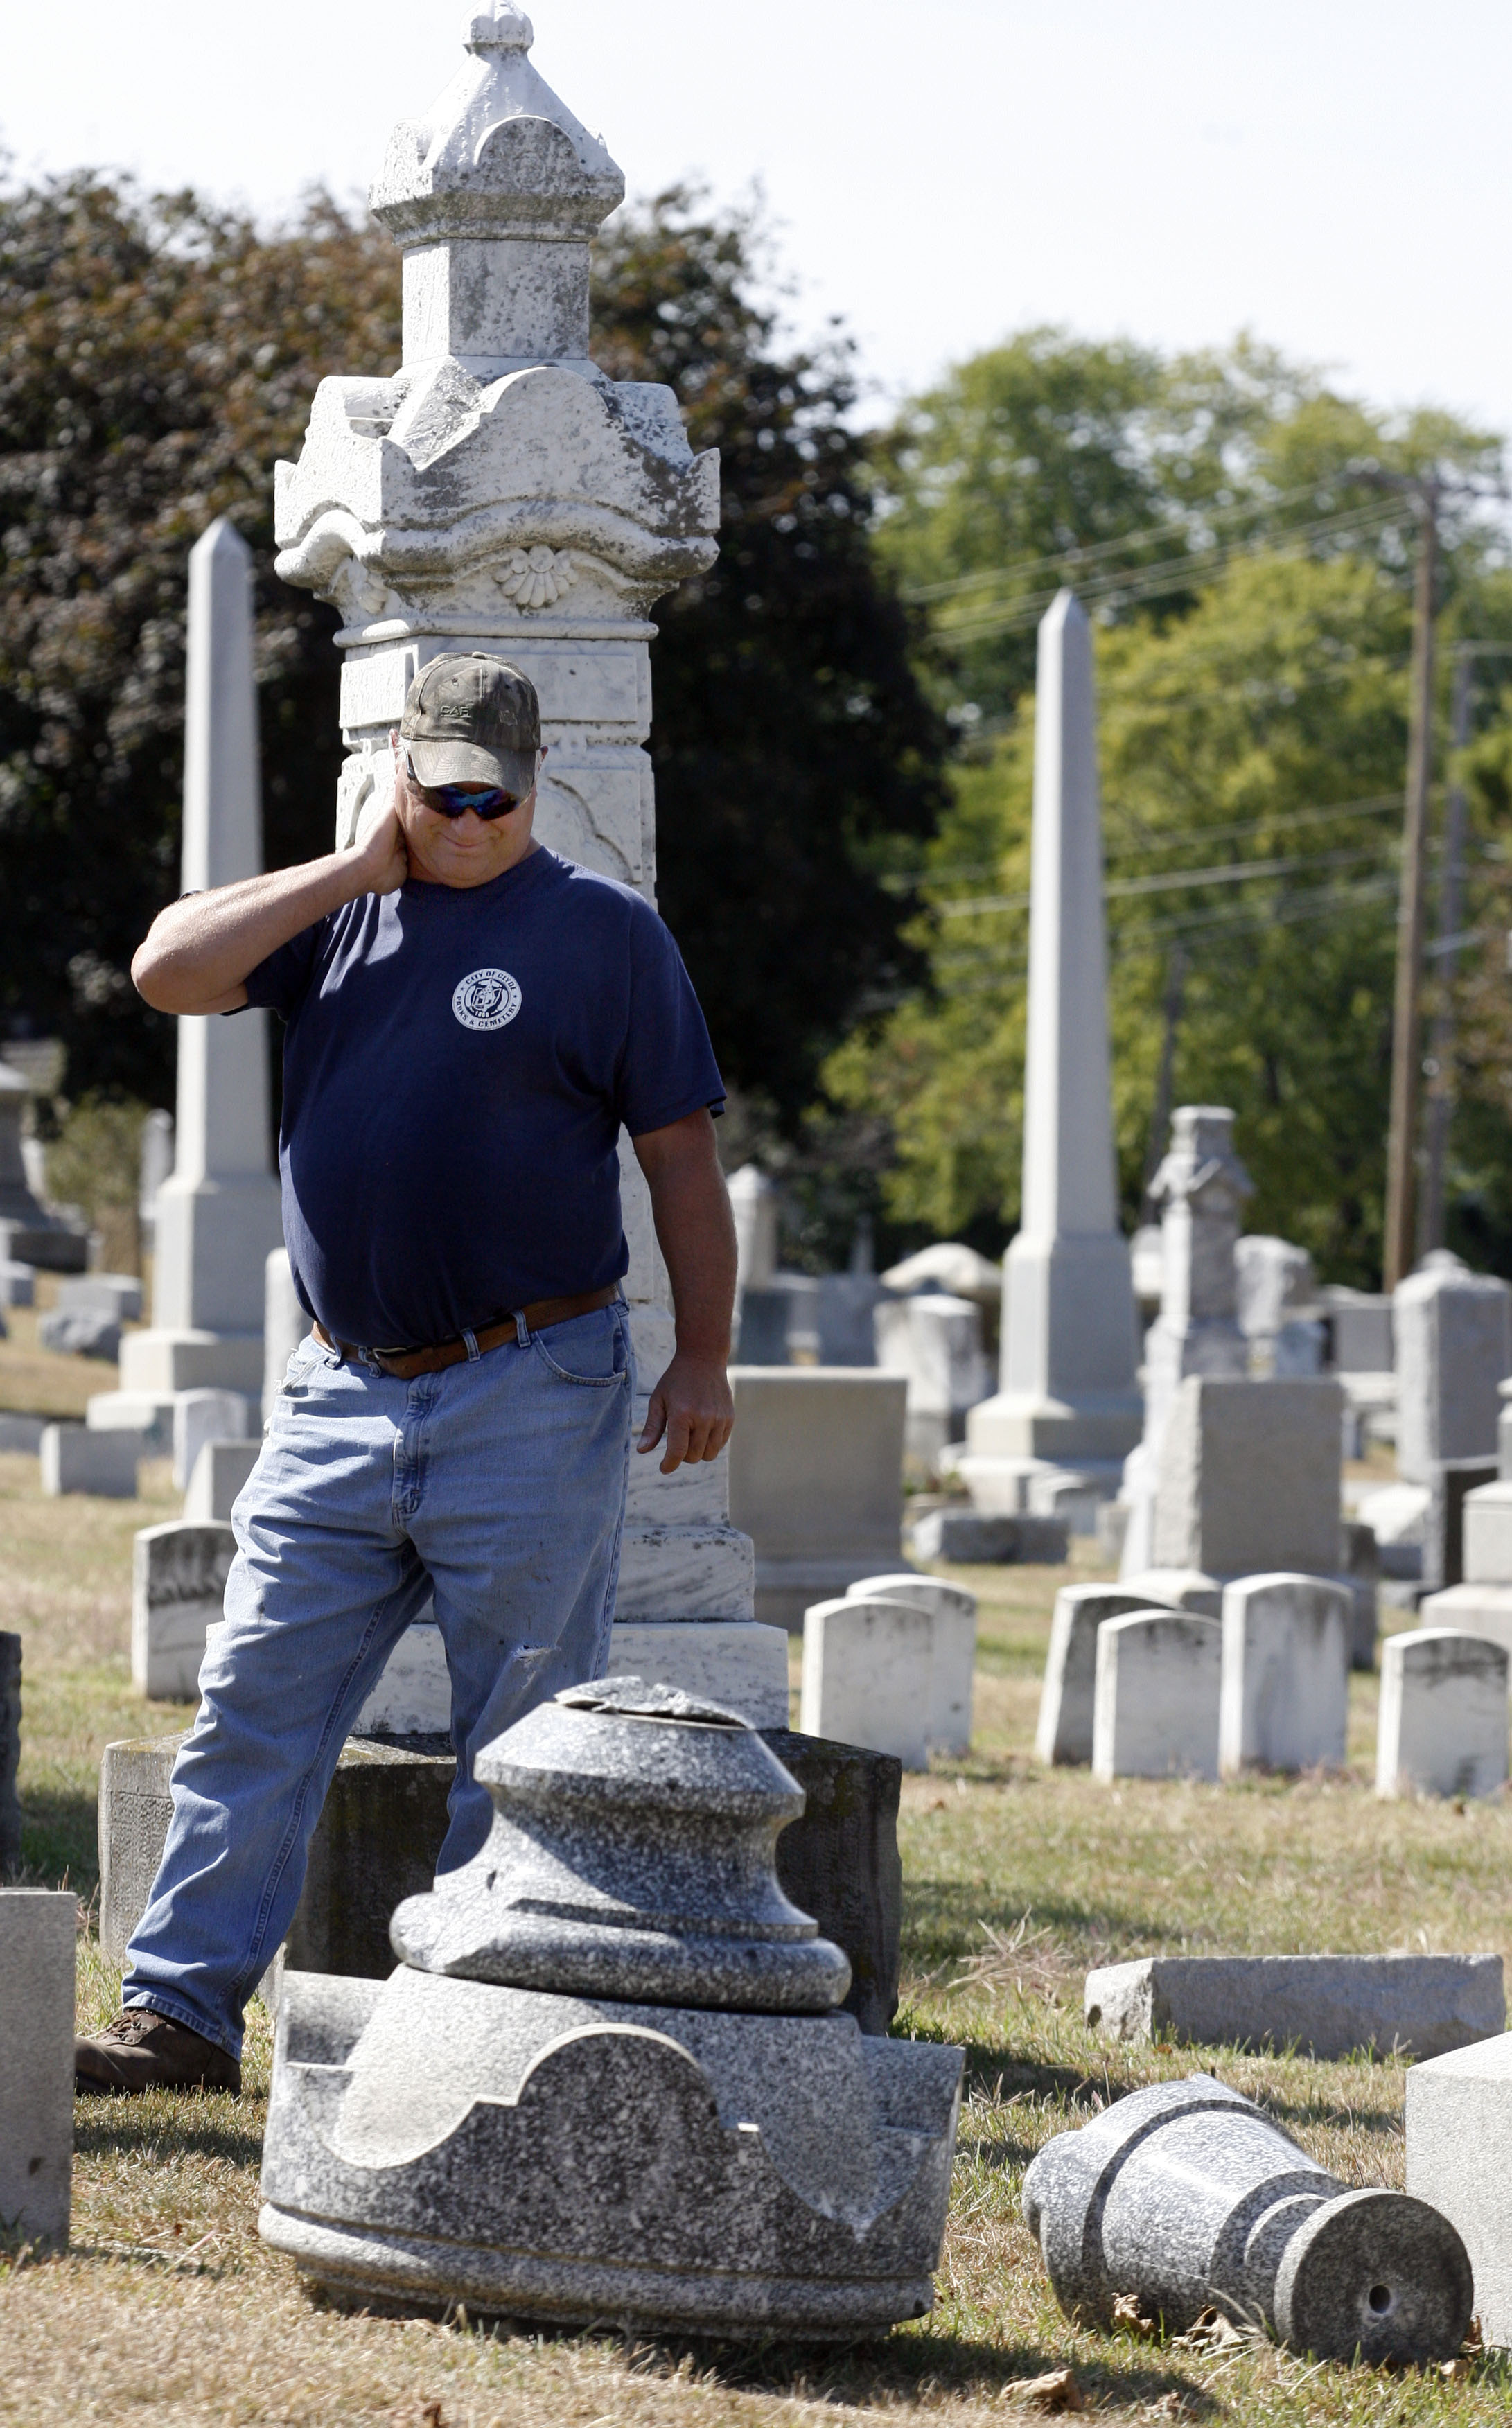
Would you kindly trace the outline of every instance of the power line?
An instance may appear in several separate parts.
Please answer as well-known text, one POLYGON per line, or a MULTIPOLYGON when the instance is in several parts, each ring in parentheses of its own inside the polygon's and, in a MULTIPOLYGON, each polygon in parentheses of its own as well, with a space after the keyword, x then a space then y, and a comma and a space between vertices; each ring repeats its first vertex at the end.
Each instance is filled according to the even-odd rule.
MULTIPOLYGON (((1193 869, 1160 872, 1141 877, 1105 881, 1105 900, 1137 898, 1162 893, 1281 878, 1307 870, 1349 865, 1378 858, 1377 849, 1346 847, 1320 854, 1297 855, 1265 861, 1232 862, 1193 869)), ((936 906, 937 916, 947 919, 1027 910, 1030 894, 978 896, 936 906)))

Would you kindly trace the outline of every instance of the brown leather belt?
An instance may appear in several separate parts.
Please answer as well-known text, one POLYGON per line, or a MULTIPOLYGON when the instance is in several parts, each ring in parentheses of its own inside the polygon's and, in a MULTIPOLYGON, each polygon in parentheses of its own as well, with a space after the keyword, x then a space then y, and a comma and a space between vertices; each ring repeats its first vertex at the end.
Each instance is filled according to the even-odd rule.
POLYGON ((371 1351, 334 1337, 318 1320, 312 1328, 316 1338, 341 1357, 373 1364, 386 1375, 405 1381, 464 1362, 473 1353, 483 1353, 511 1339, 519 1339, 521 1331, 535 1332, 610 1305, 619 1296, 617 1283, 593 1291, 534 1302, 469 1336, 456 1338, 435 1347, 397 1351, 371 1351))

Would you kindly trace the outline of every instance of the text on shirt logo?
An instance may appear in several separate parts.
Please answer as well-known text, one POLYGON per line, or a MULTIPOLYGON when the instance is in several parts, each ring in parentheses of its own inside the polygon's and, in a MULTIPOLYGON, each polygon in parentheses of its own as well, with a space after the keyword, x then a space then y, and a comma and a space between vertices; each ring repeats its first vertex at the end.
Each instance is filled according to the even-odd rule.
POLYGON ((452 1011, 458 1023, 474 1031, 491 1031, 503 1027, 517 1016, 522 1002, 521 988, 508 972, 487 968, 476 971, 458 983, 452 997, 452 1011))

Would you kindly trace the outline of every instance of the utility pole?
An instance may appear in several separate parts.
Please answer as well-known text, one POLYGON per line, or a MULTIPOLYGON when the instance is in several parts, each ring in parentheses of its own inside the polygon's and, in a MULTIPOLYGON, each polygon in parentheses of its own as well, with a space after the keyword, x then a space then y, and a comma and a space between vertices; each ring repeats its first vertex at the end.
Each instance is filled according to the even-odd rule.
POLYGON ((1421 527, 1414 598, 1410 720, 1398 920, 1385 1225, 1384 1288, 1389 1293, 1412 1268, 1415 1169, 1421 1070, 1420 993, 1422 943, 1426 823, 1433 751, 1434 624, 1438 563, 1439 481, 1431 477, 1414 484, 1421 527))
MULTIPOLYGON (((1447 794, 1437 938, 1433 952, 1437 967, 1438 999, 1431 1027, 1429 1055, 1425 1067, 1429 1087, 1426 1112, 1422 1186, 1416 1233, 1420 1256, 1444 1244, 1444 1172, 1453 1099, 1452 1080, 1454 1030, 1453 997, 1462 911, 1462 886, 1467 812, 1465 790, 1456 773, 1447 794)), ((1455 651, 1451 745, 1455 755, 1465 750, 1470 739, 1474 648, 1461 643, 1455 651)))

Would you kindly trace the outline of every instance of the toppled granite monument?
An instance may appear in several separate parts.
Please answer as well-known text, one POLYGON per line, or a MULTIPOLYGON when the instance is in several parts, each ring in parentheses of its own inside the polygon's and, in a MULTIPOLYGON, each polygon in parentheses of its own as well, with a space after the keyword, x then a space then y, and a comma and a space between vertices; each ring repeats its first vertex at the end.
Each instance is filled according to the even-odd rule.
POLYGON ((1444 2360, 1457 2353, 1471 2321, 1472 2284, 1470 2258, 1454 2225, 1423 2200, 1385 2189, 1352 2190, 1317 2164, 1255 2104, 1205 2075, 1149 2087, 1115 2102, 1085 2127, 1059 2135, 1044 2147, 1025 2175, 1023 2213, 1038 2239, 1057 2300, 1066 2314, 1109 2326, 1118 2297, 1134 2295, 1143 2314, 1160 2319, 1168 2335, 1183 2334, 1211 2305, 1240 2324, 1260 2319, 1281 2342, 1320 2358, 1402 2364, 1444 2360))
POLYGON ((496 1805, 492 1835, 476 1859, 399 1907, 390 1935, 403 1962, 386 1983, 285 1973, 264 2158, 261 2234, 337 2297, 449 2303, 536 2321, 718 2334, 851 2338, 929 2311, 944 2226, 963 2059, 961 2050, 867 2038, 836 2008, 849 1982, 847 1960, 781 1892, 773 1862, 777 1833, 801 1807, 801 1792, 758 1734, 731 1714, 676 1691, 622 1679, 569 1689, 504 1732, 475 1764, 496 1805))

